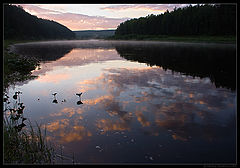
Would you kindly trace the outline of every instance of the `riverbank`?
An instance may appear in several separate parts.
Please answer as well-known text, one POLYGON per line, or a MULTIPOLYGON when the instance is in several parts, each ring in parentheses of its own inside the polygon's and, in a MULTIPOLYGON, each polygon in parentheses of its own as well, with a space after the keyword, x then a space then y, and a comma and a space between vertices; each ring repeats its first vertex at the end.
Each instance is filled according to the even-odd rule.
POLYGON ((23 81, 34 78, 37 76, 32 76, 31 71, 35 69, 36 69, 37 66, 39 66, 39 60, 32 58, 26 57, 12 53, 9 47, 10 47, 10 45, 20 42, 21 41, 6 40, 4 43, 3 68, 4 66, 3 73, 3 83, 4 89, 3 91, 10 85, 20 81, 23 81))
POLYGON ((160 41, 179 42, 185 42, 200 43, 204 42, 205 43, 220 43, 235 44, 236 42, 236 37, 234 36, 174 36, 156 35, 123 35, 119 36, 115 35, 104 39, 107 40, 127 40, 152 41, 160 41))
POLYGON ((62 155, 58 156, 54 149, 51 145, 47 140, 46 135, 46 128, 43 135, 41 126, 36 123, 36 129, 33 129, 33 125, 31 124, 30 119, 28 124, 23 123, 28 119, 23 116, 24 110, 24 106, 19 97, 21 92, 16 92, 14 96, 8 94, 7 89, 10 85, 14 85, 15 83, 25 81, 37 77, 32 75, 31 71, 35 69, 39 65, 39 61, 34 58, 24 57, 24 56, 15 54, 11 51, 10 46, 17 43, 29 42, 31 41, 6 40, 4 43, 4 53, 3 58, 4 62, 3 67, 4 67, 3 78, 3 89, 4 98, 3 107, 4 105, 3 112, 4 116, 3 125, 4 154, 4 158, 3 162, 6 164, 52 164, 56 163, 56 159, 60 156, 61 160, 62 155), (14 103, 9 101, 11 96, 17 101, 14 103), (29 127, 27 130, 25 126, 29 127))
MULTIPOLYGON (((27 119, 22 116, 24 107, 21 103, 17 104, 20 107, 13 107, 9 106, 10 102, 8 98, 11 96, 7 94, 6 90, 9 86, 16 83, 20 81, 24 81, 36 77, 31 75, 31 71, 38 65, 38 61, 34 59, 21 56, 15 54, 10 51, 9 46, 19 42, 14 40, 5 40, 4 43, 3 68, 4 66, 3 77, 4 109, 3 110, 5 117, 3 123, 4 145, 4 164, 29 163, 51 163, 53 156, 53 148, 47 145, 46 140, 41 131, 39 126, 38 132, 33 130, 33 129, 22 131, 22 127, 26 126, 23 121, 27 119), (18 125, 18 120, 21 120, 22 118, 22 124, 18 125), (6 115, 10 113, 10 116, 6 115), (21 128, 21 130, 18 129, 21 128)), ((31 129, 33 127, 30 125, 31 129)))
MULTIPOLYGON (((151 41, 158 42, 175 42, 194 43, 208 43, 227 44, 236 44, 236 36, 171 36, 157 35, 159 36, 153 35, 123 35, 121 36, 113 36, 105 38, 97 39, 89 39, 81 40, 77 39, 69 40, 60 40, 63 41, 75 41, 99 40, 107 41, 108 40, 118 41, 122 40, 131 41, 148 41, 153 42, 151 41)), ((9 50, 10 48, 10 46, 19 43, 23 43, 49 41, 60 41, 58 40, 5 40, 4 43, 4 50, 8 48, 9 50)))

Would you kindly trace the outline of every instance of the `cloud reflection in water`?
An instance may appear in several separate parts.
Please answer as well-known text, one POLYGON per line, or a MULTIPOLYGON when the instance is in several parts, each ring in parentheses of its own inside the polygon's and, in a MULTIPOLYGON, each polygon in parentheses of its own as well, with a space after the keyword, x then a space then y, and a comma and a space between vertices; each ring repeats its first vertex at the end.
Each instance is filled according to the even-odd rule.
POLYGON ((191 151, 198 156, 202 155, 201 150, 206 148, 209 153, 206 157, 219 153, 214 151, 213 143, 219 150, 227 151, 228 154, 223 154, 220 156, 224 158, 230 153, 234 147, 235 125, 236 93, 227 89, 220 87, 216 88, 209 78, 201 78, 189 76, 167 70, 157 66, 148 66, 144 63, 130 62, 119 56, 117 52, 113 48, 104 49, 100 48, 90 49, 86 48, 82 49, 77 48, 70 51, 63 57, 59 56, 57 60, 52 62, 46 62, 41 64, 41 69, 34 71, 34 75, 39 75, 39 78, 22 86, 21 89, 25 95, 26 105, 32 116, 45 122, 48 132, 48 139, 58 144, 65 144, 71 150, 79 154, 78 158, 87 161, 91 160, 89 155, 93 154, 92 158, 100 158, 109 159, 110 154, 115 160, 117 157, 111 155, 118 151, 119 155, 132 161, 135 159, 138 161, 144 159, 144 154, 148 151, 155 152, 162 156, 166 154, 165 161, 173 158, 176 152, 180 152, 186 160, 192 155, 191 151), (51 93, 57 92, 59 104, 52 104, 51 93), (100 155, 94 151, 96 145, 106 147, 100 155), (81 100, 83 104, 77 105, 78 98, 75 94, 80 92, 84 92, 81 100), (155 146, 164 143, 168 151, 160 150, 155 146), (34 101, 33 97, 39 97, 41 101, 34 101), (67 102, 61 103, 64 99, 67 102), (186 148, 191 153, 186 152, 186 148))
MULTIPOLYGON (((52 122, 55 127, 55 131, 59 128, 59 135, 63 141, 69 142, 75 140, 80 140, 84 137, 94 134, 86 128, 78 125, 73 125, 77 119, 74 115, 82 119, 80 116, 83 112, 86 113, 94 109, 101 112, 101 113, 92 124, 96 130, 103 130, 102 134, 114 131, 130 131, 141 126, 144 133, 149 132, 148 135, 153 135, 158 136, 162 129, 168 130, 174 140, 187 141, 193 137, 198 137, 210 139, 225 135, 224 133, 220 134, 218 130, 224 125, 226 130, 230 123, 232 115, 234 115, 234 108, 226 103, 226 98, 234 100, 234 95, 222 89, 217 89, 213 90, 213 84, 209 81, 205 79, 195 79, 189 76, 183 76, 179 74, 172 75, 170 72, 157 67, 148 67, 144 68, 132 68, 106 69, 99 77, 77 83, 84 89, 93 91, 100 88, 104 91, 105 95, 98 97, 83 100, 84 107, 79 114, 76 108, 65 108, 56 114, 52 114, 52 116, 59 116, 64 115, 68 121, 66 125, 60 124, 61 120, 52 122), (228 110, 229 114, 224 113, 228 110), (83 129, 74 129, 78 127, 83 129), (137 120, 139 124, 135 124, 137 120), (69 139, 65 137, 70 136, 69 139)), ((52 126, 50 123, 50 131, 52 126)))

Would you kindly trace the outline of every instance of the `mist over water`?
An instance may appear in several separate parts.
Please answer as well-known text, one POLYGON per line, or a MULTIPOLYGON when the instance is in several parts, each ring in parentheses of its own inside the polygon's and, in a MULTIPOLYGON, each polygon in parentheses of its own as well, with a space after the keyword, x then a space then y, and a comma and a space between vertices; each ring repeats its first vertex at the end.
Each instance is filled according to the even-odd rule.
POLYGON ((63 153, 68 156, 74 155, 76 163, 215 163, 235 163, 236 143, 236 46, 231 44, 184 43, 166 42, 126 41, 80 40, 58 41, 23 43, 12 46, 11 50, 16 53, 31 57, 36 57, 42 61, 40 67, 32 72, 37 78, 21 84, 9 87, 8 91, 10 95, 19 90, 23 93, 22 100, 26 107, 25 116, 31 120, 36 121, 47 127, 47 138, 57 146, 64 146, 63 153), (77 96, 77 92, 83 95, 77 96), (54 91, 58 94, 53 96, 54 91))

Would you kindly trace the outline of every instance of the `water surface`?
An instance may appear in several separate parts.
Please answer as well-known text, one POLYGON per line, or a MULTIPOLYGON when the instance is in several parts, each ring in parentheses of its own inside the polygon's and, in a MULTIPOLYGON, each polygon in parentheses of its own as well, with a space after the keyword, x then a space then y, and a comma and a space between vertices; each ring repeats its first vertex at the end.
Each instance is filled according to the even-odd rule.
MULTIPOLYGON (((42 60, 40 68, 33 71, 33 76, 37 74, 38 78, 20 83, 9 88, 9 95, 13 94, 18 90, 22 91, 21 100, 26 106, 24 116, 47 127, 47 138, 56 145, 57 152, 63 146, 63 154, 71 158, 74 153, 75 162, 80 163, 198 163, 235 163, 236 153, 236 46, 227 44, 195 44, 187 43, 155 42, 105 41, 89 40, 87 41, 63 41, 30 43, 14 45, 12 49, 15 53, 36 57, 42 60), (82 92, 82 96, 78 97, 76 93, 82 92), (51 95, 56 92, 56 96, 51 95)), ((71 162, 71 160, 64 160, 64 162, 71 162)))

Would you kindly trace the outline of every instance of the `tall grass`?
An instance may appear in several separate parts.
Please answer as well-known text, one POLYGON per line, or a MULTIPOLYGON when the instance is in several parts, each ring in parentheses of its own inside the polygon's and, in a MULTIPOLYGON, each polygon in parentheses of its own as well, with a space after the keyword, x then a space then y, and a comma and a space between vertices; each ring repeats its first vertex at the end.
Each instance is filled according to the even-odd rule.
POLYGON ((56 156, 53 147, 47 142, 46 137, 46 127, 43 134, 41 126, 36 123, 36 127, 35 130, 30 120, 28 124, 29 128, 24 127, 27 125, 23 122, 27 119, 23 116, 24 110, 23 112, 25 106, 21 102, 20 96, 21 92, 19 91, 13 95, 13 104, 11 107, 10 97, 6 94, 4 95, 3 110, 4 114, 3 123, 3 137, 4 135, 3 144, 4 145, 3 152, 4 156, 3 156, 5 164, 16 164, 20 163, 29 164, 44 164, 53 163, 56 156))
POLYGON ((45 164, 54 163, 55 157, 54 149, 46 140, 46 128, 44 134, 41 130, 40 126, 37 123, 37 128, 35 131, 30 121, 29 122, 30 129, 24 129, 18 132, 18 130, 6 119, 4 119, 4 163, 11 163, 38 164, 45 164))
POLYGON ((3 152, 4 164, 56 164, 59 160, 63 162, 63 160, 71 160, 74 164, 74 156, 71 158, 65 156, 64 157, 61 150, 61 154, 57 154, 52 145, 47 140, 46 131, 47 133, 46 127, 43 127, 36 122, 34 127, 29 119, 27 125, 24 123, 26 119, 23 115, 24 111, 23 112, 25 106, 21 102, 20 96, 21 92, 19 91, 13 95, 13 104, 11 107, 10 98, 7 94, 4 95, 3 110, 4 115, 3 122, 3 147, 4 145, 3 152))
POLYGON ((23 115, 25 106, 20 101, 20 96, 21 92, 15 92, 15 95, 13 95, 13 107, 10 107, 10 98, 5 92, 9 85, 13 84, 18 81, 22 81, 36 77, 31 75, 31 70, 35 69, 39 65, 39 61, 34 59, 26 59, 17 55, 8 52, 8 46, 16 42, 17 41, 8 41, 4 40, 4 86, 3 117, 4 115, 3 124, 3 160, 4 164, 20 164, 18 163, 27 164, 52 164, 56 163, 58 156, 61 160, 64 156, 57 154, 51 144, 47 141, 46 134, 46 127, 43 133, 41 126, 36 123, 36 129, 32 124, 29 119, 28 128, 22 128, 26 126, 23 122, 27 119, 23 117, 23 115))

